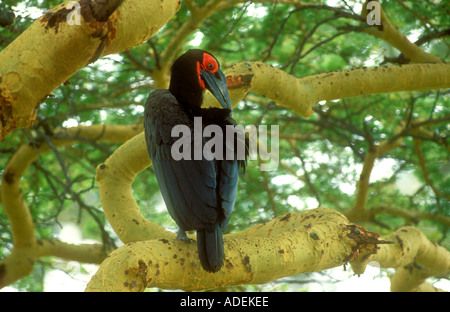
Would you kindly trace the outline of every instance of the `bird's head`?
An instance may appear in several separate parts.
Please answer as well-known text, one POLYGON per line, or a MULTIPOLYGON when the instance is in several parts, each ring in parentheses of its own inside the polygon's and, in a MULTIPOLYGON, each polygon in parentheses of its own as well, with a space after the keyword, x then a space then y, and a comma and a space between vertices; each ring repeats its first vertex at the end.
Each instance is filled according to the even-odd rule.
POLYGON ((206 88, 215 96, 224 109, 231 109, 231 102, 226 83, 226 77, 220 69, 220 65, 216 58, 211 54, 205 51, 198 49, 191 49, 179 57, 173 64, 171 70, 171 79, 169 89, 181 104, 186 104, 194 108, 200 108, 203 100, 203 92, 206 88))

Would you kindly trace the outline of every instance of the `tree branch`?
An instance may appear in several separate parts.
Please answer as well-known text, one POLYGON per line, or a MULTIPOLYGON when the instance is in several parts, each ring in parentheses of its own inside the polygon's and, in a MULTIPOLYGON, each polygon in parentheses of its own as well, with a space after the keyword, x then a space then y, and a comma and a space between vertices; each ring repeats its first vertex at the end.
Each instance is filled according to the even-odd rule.
POLYGON ((167 45, 164 50, 160 55, 160 67, 156 70, 153 71, 152 76, 155 82, 155 86, 158 88, 167 88, 169 82, 167 74, 171 65, 176 57, 182 44, 183 44, 188 36, 195 32, 204 21, 213 14, 218 11, 242 1, 243 0, 234 0, 230 1, 220 0, 212 0, 207 2, 203 7, 194 6, 193 1, 186 2, 186 4, 192 13, 187 20, 178 30, 167 45))
POLYGON ((97 21, 92 15, 90 1, 80 0, 81 10, 80 25, 68 25, 67 16, 71 11, 66 8, 67 3, 63 3, 57 6, 36 21, 15 40, 0 52, 0 101, 2 105, 0 109, 0 142, 13 130, 30 126, 36 117, 36 109, 53 90, 92 60, 105 55, 117 53, 131 48, 147 40, 175 14, 179 8, 180 0, 167 0, 162 2, 158 0, 125 0, 119 8, 113 12, 105 22, 97 21))
POLYGON ((378 205, 371 207, 370 213, 372 216, 382 214, 388 214, 392 216, 397 216, 412 222, 416 223, 420 220, 431 220, 439 222, 450 228, 450 217, 440 214, 430 212, 412 211, 396 207, 386 204, 381 204, 383 205, 378 205))
MULTIPOLYGON (((131 186, 136 175, 152 163, 147 154, 143 132, 125 143, 104 163, 97 167, 97 177, 103 209, 115 232, 126 245, 117 249, 102 264, 99 270, 88 285, 86 291, 141 291, 148 287, 191 290, 208 289, 233 285, 266 283, 281 277, 308 272, 313 272, 340 265, 352 260, 361 259, 361 264, 372 254, 376 253, 378 244, 400 241, 388 237, 381 241, 377 239, 378 234, 368 232, 363 228, 350 224, 346 218, 335 210, 321 208, 283 215, 267 223, 254 226, 246 230, 224 236, 226 263, 223 269, 214 275, 204 272, 199 264, 195 244, 188 244, 175 240, 175 233, 169 232, 160 226, 145 219, 141 214, 131 192, 131 186)), ((401 259, 395 250, 385 249, 377 259, 385 267, 399 267, 404 262, 408 263, 411 257, 408 253, 407 260, 401 259)), ((379 145, 374 155, 378 156, 396 147, 401 141, 400 137, 393 141, 385 141, 379 145)), ((450 260, 450 253, 426 240, 423 244, 430 245, 439 250, 439 256, 450 260)), ((434 272, 441 272, 430 259, 421 264, 433 268, 434 272)), ((358 272, 362 273, 365 267, 360 267, 358 272)))
POLYGON ((67 243, 54 239, 43 239, 37 241, 37 247, 36 256, 37 258, 45 256, 52 256, 60 258, 67 260, 80 262, 85 263, 89 263, 100 264, 106 257, 111 250, 105 250, 105 246, 101 244, 84 244, 76 245, 67 243))
MULTIPOLYGON (((26 144, 21 146, 6 166, 2 176, 1 203, 10 221, 13 240, 13 249, 10 255, 0 261, 0 288, 10 284, 27 275, 32 271, 34 263, 41 255, 53 253, 57 256, 72 254, 74 250, 84 251, 87 247, 73 247, 61 242, 53 241, 54 247, 50 248, 50 241, 37 242, 34 230, 34 225, 28 205, 24 200, 20 188, 21 178, 30 165, 41 155, 52 150, 48 144, 34 142, 34 144, 26 144)), ((125 141, 136 134, 136 130, 141 130, 133 126, 108 126, 97 125, 88 127, 76 127, 55 131, 51 141, 54 148, 72 144, 82 138, 119 143, 125 141), (71 137, 58 139, 59 135, 71 137)), ((98 261, 99 247, 92 246, 92 250, 97 250, 92 256, 98 261)))
MULTIPOLYGON (((421 146, 422 140, 417 138, 414 138, 414 149, 416 153, 419 160, 419 164, 423 174, 425 180, 427 185, 432 189, 435 194, 436 198, 443 197, 447 200, 450 201, 450 194, 447 194, 440 191, 434 184, 431 180, 429 176, 429 172, 426 163, 425 157, 423 154, 421 146)), ((440 211, 440 207, 439 201, 437 202, 438 208, 440 211)))
MULTIPOLYGON (((235 285, 267 283, 281 277, 294 275, 306 272, 314 272, 341 265, 350 260, 361 245, 350 234, 355 226, 350 224, 343 215, 332 209, 319 208, 295 213, 289 213, 278 217, 269 222, 257 225, 240 232, 223 236, 226 257, 225 264, 222 270, 214 274, 209 274, 202 269, 198 260, 196 244, 189 244, 173 239, 155 239, 128 244, 115 250, 102 264, 87 286, 86 291, 142 291, 147 287, 156 287, 168 289, 199 290, 235 285)), ((367 232, 360 235, 373 238, 372 244, 377 244, 378 240, 373 237, 374 233, 367 232)))
MULTIPOLYGON (((283 71, 266 64, 258 62, 243 62, 234 65, 225 71, 228 81, 229 91, 233 106, 243 99, 248 92, 253 91, 269 98, 281 105, 305 117, 313 115, 312 105, 323 100, 331 100, 363 95, 404 91, 420 91, 430 89, 448 88, 450 84, 450 64, 417 64, 357 69, 338 72, 333 72, 309 76, 302 78, 297 78, 283 71)), ((205 94, 204 107, 214 106, 220 107, 216 99, 209 92, 205 94)))
MULTIPOLYGON (((413 63, 445 63, 438 56, 428 53, 407 39, 390 21, 389 21, 380 3, 381 19, 381 26, 374 26, 362 29, 362 31, 384 40, 403 53, 413 63)), ((365 19, 368 13, 367 8, 368 1, 367 0, 363 6, 361 16, 365 19)))
POLYGON ((97 167, 97 173, 96 178, 98 182, 99 192, 101 203, 106 216, 112 227, 122 242, 127 243, 158 238, 164 238, 171 239, 175 237, 175 234, 167 231, 162 227, 149 221, 141 215, 139 208, 132 194, 131 184, 138 173, 146 169, 151 163, 146 147, 143 131, 118 148, 105 162, 97 167))
POLYGON ((397 137, 395 141, 385 140, 376 145, 369 146, 369 150, 365 157, 363 166, 357 186, 357 190, 356 195, 355 202, 351 210, 345 213, 349 219, 354 221, 364 219, 366 203, 368 198, 370 177, 373 167, 377 158, 391 150, 395 149, 401 145, 403 141, 403 137, 397 137))
POLYGON ((432 276, 447 275, 450 271, 450 252, 444 248, 429 241, 421 231, 412 227, 403 227, 388 235, 383 236, 383 239, 395 242, 395 244, 379 245, 377 253, 366 257, 359 257, 356 261, 350 262, 355 273, 359 274, 363 273, 368 263, 372 261, 378 262, 382 268, 397 268, 396 272, 391 278, 391 291, 411 291, 422 284, 426 278, 432 276))

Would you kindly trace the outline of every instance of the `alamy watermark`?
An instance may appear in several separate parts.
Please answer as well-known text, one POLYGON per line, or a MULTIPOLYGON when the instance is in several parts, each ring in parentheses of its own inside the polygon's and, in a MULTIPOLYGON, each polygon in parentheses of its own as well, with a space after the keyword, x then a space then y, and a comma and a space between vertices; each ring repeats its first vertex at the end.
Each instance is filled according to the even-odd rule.
POLYGON ((368 11, 366 20, 368 25, 372 26, 373 25, 381 25, 381 7, 379 2, 377 1, 371 1, 367 3, 367 11, 368 11))
MULTIPOLYGON (((381 7, 379 1, 371 1, 367 3, 367 10, 368 12, 366 20, 368 25, 381 25, 381 7)), ((69 1, 65 9, 72 10, 67 16, 66 20, 69 26, 76 25, 81 25, 81 7, 79 2, 75 1, 69 1)))
POLYGON ((203 128, 202 117, 194 117, 194 122, 193 133, 187 125, 177 125, 172 128, 171 135, 174 138, 178 138, 173 144, 171 148, 171 157, 175 160, 223 160, 244 160, 246 152, 245 134, 248 134, 249 144, 249 160, 257 160, 259 155, 261 171, 269 171, 277 169, 279 164, 279 125, 274 125, 270 126, 270 150, 268 147, 268 133, 266 125, 261 125, 257 128, 253 125, 245 128, 240 125, 226 125, 224 134, 220 126, 211 124, 203 128))
POLYGON ((67 16, 66 20, 68 25, 70 26, 77 25, 81 25, 81 7, 79 2, 75 1, 69 1, 65 9, 72 10, 67 16))

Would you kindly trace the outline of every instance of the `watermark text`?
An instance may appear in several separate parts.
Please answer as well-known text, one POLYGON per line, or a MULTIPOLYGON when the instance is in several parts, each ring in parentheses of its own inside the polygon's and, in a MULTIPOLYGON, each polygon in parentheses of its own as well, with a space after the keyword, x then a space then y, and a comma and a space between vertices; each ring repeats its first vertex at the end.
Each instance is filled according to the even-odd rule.
POLYGON ((213 124, 203 127, 202 122, 202 117, 194 117, 194 122, 193 133, 187 125, 178 125, 172 128, 171 135, 172 138, 178 138, 173 144, 171 148, 171 158, 177 161, 182 160, 245 160, 246 152, 246 133, 248 137, 248 142, 249 160, 257 160, 259 155, 261 171, 270 171, 278 168, 279 160, 279 125, 274 125, 270 126, 270 149, 269 146, 269 132, 266 125, 261 125, 257 128, 253 125, 244 128, 240 125, 227 125, 225 128, 225 134, 221 127, 213 124))
POLYGON ((65 9, 72 10, 67 16, 66 20, 68 25, 70 26, 77 25, 81 25, 81 17, 80 19, 81 13, 81 7, 79 2, 73 1, 69 1, 65 9))
POLYGON ((368 12, 366 20, 368 25, 372 26, 375 25, 381 25, 381 7, 379 2, 377 1, 371 1, 367 3, 367 10, 368 12))

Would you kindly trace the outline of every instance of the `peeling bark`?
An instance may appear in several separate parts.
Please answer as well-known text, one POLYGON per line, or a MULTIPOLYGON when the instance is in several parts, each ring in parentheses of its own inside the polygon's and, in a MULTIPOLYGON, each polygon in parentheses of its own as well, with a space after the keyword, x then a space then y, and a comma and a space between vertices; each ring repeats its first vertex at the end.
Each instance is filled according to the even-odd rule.
POLYGON ((121 1, 101 1, 93 2, 85 0, 80 0, 81 12, 80 25, 69 25, 66 18, 70 12, 67 8, 68 1, 57 6, 37 20, 25 31, 0 53, 0 141, 4 140, 7 135, 16 128, 22 128, 30 126, 36 118, 36 110, 49 94, 81 68, 103 56, 121 52, 129 49, 147 40, 153 35, 176 13, 181 3, 177 0, 126 0, 116 9, 111 14, 111 10, 117 7, 121 1))

